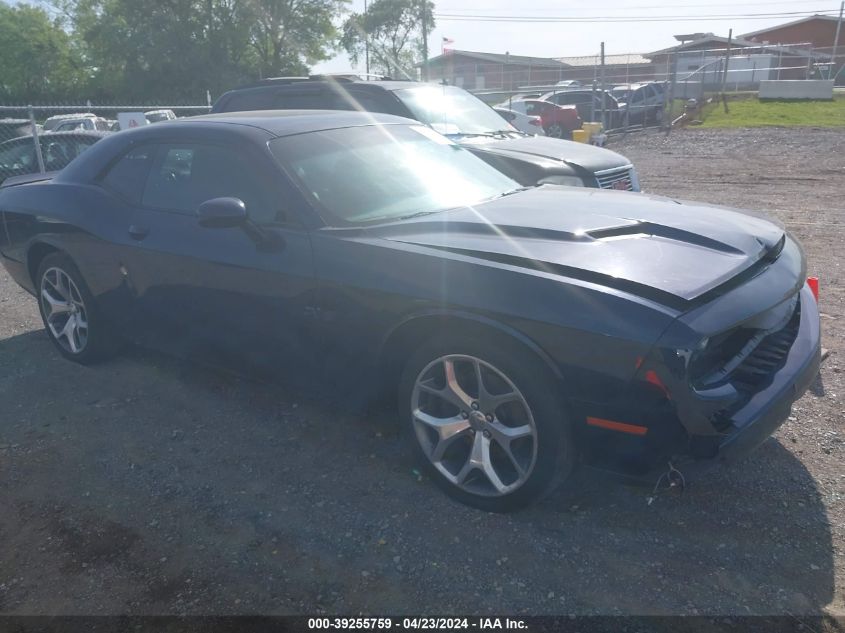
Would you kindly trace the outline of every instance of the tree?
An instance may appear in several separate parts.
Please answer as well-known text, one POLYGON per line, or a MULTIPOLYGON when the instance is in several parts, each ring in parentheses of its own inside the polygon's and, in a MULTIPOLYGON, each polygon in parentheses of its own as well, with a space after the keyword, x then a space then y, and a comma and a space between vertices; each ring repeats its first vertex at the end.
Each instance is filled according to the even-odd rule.
POLYGON ((374 0, 363 13, 351 15, 344 24, 341 42, 353 63, 357 64, 365 53, 367 40, 369 43, 370 67, 390 76, 403 77, 413 77, 413 68, 421 59, 423 13, 427 32, 431 32, 435 25, 433 16, 434 6, 432 0, 374 0))
POLYGON ((332 20, 335 15, 344 11, 347 0, 249 0, 247 6, 252 18, 251 45, 258 56, 260 76, 293 75, 305 74, 309 65, 328 58, 338 34, 332 20))
POLYGON ((84 83, 86 77, 83 60, 73 45, 70 35, 42 9, 27 5, 9 6, 0 2, 0 100, 23 102, 48 99, 61 100, 75 97, 79 85, 84 83))
POLYGON ((165 99, 201 100, 208 90, 214 94, 257 77, 308 72, 306 65, 327 57, 337 37, 331 18, 348 0, 64 0, 69 3, 75 29, 85 44, 86 55, 93 68, 93 97, 148 102, 165 99))

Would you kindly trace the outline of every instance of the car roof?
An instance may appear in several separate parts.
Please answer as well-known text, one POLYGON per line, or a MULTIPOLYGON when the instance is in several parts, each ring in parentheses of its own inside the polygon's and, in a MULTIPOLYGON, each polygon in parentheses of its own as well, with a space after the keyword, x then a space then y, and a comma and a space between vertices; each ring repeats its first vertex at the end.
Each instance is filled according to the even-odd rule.
POLYGON ((54 115, 47 117, 46 121, 62 120, 85 119, 96 118, 100 118, 99 116, 93 113, 77 112, 79 113, 66 113, 54 115))
POLYGON ((310 87, 337 87, 347 90, 351 89, 360 90, 392 92, 400 90, 427 87, 437 87, 441 84, 437 84, 399 80, 373 80, 317 78, 311 79, 289 78, 281 78, 277 81, 267 80, 254 84, 238 87, 228 91, 218 99, 218 102, 224 101, 231 95, 245 93, 260 93, 269 91, 276 92, 282 92, 289 91, 294 92, 310 87))
POLYGON ((52 138, 57 137, 94 137, 101 138, 112 134, 112 131, 102 130, 66 130, 62 131, 47 131, 38 135, 41 137, 48 137, 52 138))
MULTIPOLYGON (((392 115, 370 112, 323 110, 266 110, 264 111, 255 111, 209 114, 163 122, 159 126, 177 126, 203 124, 247 126, 260 129, 275 137, 331 129, 377 124, 419 124, 419 122, 392 115)), ((132 132, 146 129, 146 126, 132 132)))
POLYGON ((333 129, 371 125, 389 125, 393 124, 420 125, 419 122, 392 115, 353 111, 309 110, 271 110, 212 114, 182 118, 141 126, 111 134, 101 142, 96 143, 78 160, 74 160, 55 177, 56 182, 92 182, 115 157, 124 153, 137 144, 177 142, 188 139, 206 138, 210 141, 229 143, 245 142, 262 144, 274 138, 333 129))

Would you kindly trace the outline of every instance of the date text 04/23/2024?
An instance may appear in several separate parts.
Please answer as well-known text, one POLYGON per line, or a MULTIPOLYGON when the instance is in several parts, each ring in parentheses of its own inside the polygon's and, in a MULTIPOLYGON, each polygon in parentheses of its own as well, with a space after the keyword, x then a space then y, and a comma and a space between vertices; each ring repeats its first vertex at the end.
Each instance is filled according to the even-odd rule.
POLYGON ((524 620, 508 618, 490 617, 468 618, 420 617, 407 617, 400 620, 392 618, 336 618, 308 618, 308 630, 389 630, 394 628, 403 630, 527 630, 527 625, 524 620))

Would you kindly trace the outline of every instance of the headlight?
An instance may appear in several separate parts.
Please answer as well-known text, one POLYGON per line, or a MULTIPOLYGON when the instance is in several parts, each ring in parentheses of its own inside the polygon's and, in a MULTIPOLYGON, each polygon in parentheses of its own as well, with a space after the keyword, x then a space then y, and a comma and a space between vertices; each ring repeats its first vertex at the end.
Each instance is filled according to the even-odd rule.
POLYGON ((584 184, 581 178, 577 176, 557 175, 553 175, 540 180, 538 184, 548 184, 568 186, 583 187, 584 184))

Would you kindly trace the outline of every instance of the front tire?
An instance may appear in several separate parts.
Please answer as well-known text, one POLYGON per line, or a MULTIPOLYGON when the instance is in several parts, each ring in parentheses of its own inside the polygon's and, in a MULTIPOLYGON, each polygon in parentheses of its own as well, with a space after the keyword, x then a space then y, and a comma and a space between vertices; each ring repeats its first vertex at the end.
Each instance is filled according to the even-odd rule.
POLYGON ((546 366, 531 353, 517 345, 466 337, 442 337, 423 345, 408 361, 402 375, 399 392, 399 401, 406 428, 418 459, 431 478, 452 497, 463 503, 486 511, 505 512, 521 508, 541 498, 568 476, 574 467, 576 450, 557 383, 546 366))
POLYGON ((118 347, 116 338, 110 332, 83 277, 72 260, 65 253, 53 253, 44 258, 39 267, 37 275, 37 299, 42 320, 49 338, 64 357, 80 364, 90 364, 104 359, 114 354, 118 347))

